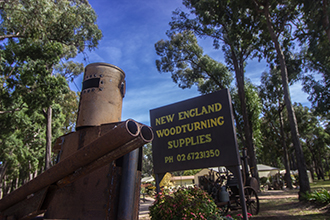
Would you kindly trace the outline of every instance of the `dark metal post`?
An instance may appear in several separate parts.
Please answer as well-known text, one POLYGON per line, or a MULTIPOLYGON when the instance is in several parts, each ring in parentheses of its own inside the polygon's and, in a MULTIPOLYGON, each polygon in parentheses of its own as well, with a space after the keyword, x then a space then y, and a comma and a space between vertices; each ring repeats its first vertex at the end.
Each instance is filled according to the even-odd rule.
POLYGON ((159 185, 161 181, 165 175, 167 173, 156 173, 155 176, 156 180, 155 178, 156 184, 156 192, 157 194, 160 193, 160 186, 159 185))
POLYGON ((246 203, 245 198, 243 182, 242 177, 240 170, 240 166, 235 166, 235 174, 238 178, 238 182, 239 186, 240 197, 242 209, 243 218, 244 220, 248 220, 247 211, 246 203))
POLYGON ((133 219, 134 206, 135 184, 137 175, 137 169, 139 153, 139 149, 137 149, 133 151, 124 156, 123 160, 122 181, 120 188, 119 204, 118 211, 118 218, 116 219, 125 220, 129 220, 133 219))
POLYGON ((160 191, 159 182, 160 184, 159 175, 160 174, 155 174, 156 189, 156 191, 157 195, 160 191))

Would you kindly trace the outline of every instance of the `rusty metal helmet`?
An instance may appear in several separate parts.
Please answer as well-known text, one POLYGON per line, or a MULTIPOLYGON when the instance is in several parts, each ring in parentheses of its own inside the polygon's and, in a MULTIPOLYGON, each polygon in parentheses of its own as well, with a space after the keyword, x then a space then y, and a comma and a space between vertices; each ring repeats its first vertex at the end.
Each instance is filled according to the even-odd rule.
POLYGON ((122 103, 126 88, 125 79, 125 73, 119 67, 105 63, 93 63, 86 66, 83 80, 83 84, 80 99, 76 128, 77 129, 88 126, 98 126, 102 124, 121 121, 122 103))

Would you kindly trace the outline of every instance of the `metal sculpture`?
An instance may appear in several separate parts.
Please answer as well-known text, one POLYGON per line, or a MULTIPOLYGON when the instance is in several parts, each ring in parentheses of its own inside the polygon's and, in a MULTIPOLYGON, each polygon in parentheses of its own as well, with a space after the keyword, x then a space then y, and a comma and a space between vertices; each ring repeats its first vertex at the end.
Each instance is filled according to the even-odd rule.
POLYGON ((35 217, 52 219, 138 219, 139 192, 142 161, 142 146, 153 140, 153 133, 150 127, 137 122, 131 119, 121 122, 122 100, 125 94, 125 74, 120 68, 106 63, 95 63, 86 66, 76 126, 76 132, 72 132, 57 139, 52 151, 58 154, 57 163, 34 179, 17 189, 0 200, 0 220, 19 219, 31 219, 35 217), (129 196, 131 202, 122 199, 129 196))

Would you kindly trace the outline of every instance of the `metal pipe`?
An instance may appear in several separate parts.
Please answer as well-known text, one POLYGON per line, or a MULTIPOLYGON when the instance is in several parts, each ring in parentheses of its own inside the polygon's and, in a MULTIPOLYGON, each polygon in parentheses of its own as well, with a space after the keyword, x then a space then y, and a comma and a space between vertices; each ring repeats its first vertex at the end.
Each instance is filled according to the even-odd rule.
POLYGON ((139 136, 119 148, 118 148, 103 156, 97 160, 83 167, 77 171, 70 175, 60 180, 56 183, 59 188, 63 187, 66 185, 71 183, 84 176, 105 165, 110 163, 115 160, 136 149, 151 141, 146 141, 144 140, 139 136))
MULTIPOLYGON (((137 172, 139 153, 139 149, 137 149, 127 154, 123 158, 122 180, 121 184, 117 219, 124 220, 129 220, 133 219, 134 209, 134 203, 139 201, 135 201, 136 187, 137 176, 137 172)), ((152 129, 148 126, 140 124, 140 138, 145 141, 145 143, 149 142, 153 140, 153 134, 152 129)))
POLYGON ((20 187, 0 200, 0 212, 11 206, 23 200, 28 196, 42 189, 47 186, 52 184, 76 171, 80 168, 94 161, 113 150, 129 142, 139 135, 140 131, 140 127, 134 120, 128 120, 119 124, 107 133, 94 141, 90 144, 80 149, 75 153, 60 162, 44 172, 29 182, 20 187))
POLYGON ((240 195, 240 204, 242 208, 242 212, 243 216, 242 216, 244 220, 248 220, 247 211, 246 201, 245 198, 243 182, 241 173, 240 166, 235 166, 234 169, 235 171, 234 176, 237 176, 238 180, 239 191, 240 195))
POLYGON ((125 155, 123 159, 122 180, 120 188, 120 193, 117 219, 122 220, 131 220, 133 216, 134 199, 135 191, 135 185, 137 173, 137 168, 139 152, 139 149, 135 149, 135 150, 125 155))
POLYGON ((146 142, 151 142, 153 140, 154 136, 153 132, 151 128, 151 127, 141 124, 140 125, 140 135, 142 139, 146 142))

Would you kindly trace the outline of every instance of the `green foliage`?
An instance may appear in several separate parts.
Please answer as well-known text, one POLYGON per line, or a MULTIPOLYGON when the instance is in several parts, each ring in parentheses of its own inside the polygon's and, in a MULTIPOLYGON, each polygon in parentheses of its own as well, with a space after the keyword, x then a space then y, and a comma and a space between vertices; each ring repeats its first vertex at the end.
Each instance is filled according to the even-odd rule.
POLYGON ((302 146, 303 148, 306 161, 309 165, 310 169, 313 168, 317 169, 323 172, 318 172, 318 177, 320 178, 324 177, 323 171, 323 167, 326 167, 326 160, 330 155, 329 143, 330 145, 330 134, 327 133, 323 125, 328 121, 315 114, 314 110, 302 105, 298 104, 299 105, 295 105, 295 110, 301 138, 302 142, 302 146))
POLYGON ((155 45, 157 55, 161 57, 160 60, 156 60, 157 69, 161 72, 171 72, 173 81, 178 84, 181 89, 190 88, 194 85, 196 85, 201 93, 204 94, 219 90, 219 89, 228 88, 232 80, 232 75, 224 65, 203 54, 203 50, 198 44, 196 37, 191 31, 184 31, 179 33, 166 32, 170 40, 159 40, 155 45))
POLYGON ((0 31, 0 40, 8 38, 28 38, 39 39, 43 41, 57 41, 66 46, 66 50, 70 52, 66 58, 75 57, 77 52, 83 52, 86 46, 91 49, 97 46, 98 42, 102 35, 96 24, 96 14, 87 1, 73 0, 52 1, 48 0, 42 0, 34 1, 28 0, 15 0, 7 2, 1 2, 2 14, 1 12, 2 24, 0 31))
POLYGON ((189 176, 194 175, 201 171, 203 169, 196 169, 192 170, 185 170, 183 174, 183 176, 189 176))
POLYGON ((243 67, 245 60, 252 55, 256 55, 256 51, 260 46, 259 30, 262 23, 258 22, 252 14, 248 7, 253 7, 253 3, 246 1, 236 1, 198 0, 184 0, 183 3, 188 9, 189 13, 179 10, 175 11, 171 23, 170 23, 172 30, 182 31, 187 30, 192 30, 197 35, 201 37, 207 36, 213 38, 215 48, 220 48, 221 43, 225 56, 226 62, 232 69, 236 71, 235 65, 239 64, 239 68, 243 67))
POLYGON ((160 193, 156 195, 155 202, 149 208, 151 219, 161 220, 198 219, 232 219, 232 218, 220 216, 217 210, 217 206, 208 194, 204 191, 199 188, 195 187, 196 188, 180 188, 176 191, 172 193, 160 193))
POLYGON ((330 82, 330 43, 329 18, 330 4, 326 1, 318 1, 298 0, 299 6, 300 16, 297 20, 295 35, 298 39, 302 48, 301 53, 305 60, 304 62, 306 70, 314 72, 311 74, 307 73, 304 79, 304 90, 310 94, 309 99, 318 112, 325 114, 329 114, 330 104, 330 96, 329 92, 330 82))
POLYGON ((66 78, 67 80, 72 82, 75 78, 77 76, 84 72, 84 67, 82 63, 72 62, 74 61, 68 61, 68 62, 56 65, 55 68, 55 73, 56 73, 66 78))
POLYGON ((325 189, 320 189, 322 190, 316 190, 310 193, 308 191, 304 196, 304 197, 307 201, 314 202, 322 204, 329 204, 330 202, 330 191, 329 191, 325 189))
MULTIPOLYGON (((283 141, 287 141, 288 137, 282 135, 289 133, 289 128, 281 126, 284 124, 288 124, 283 122, 284 115, 285 115, 283 91, 281 81, 281 77, 280 73, 278 69, 275 68, 270 70, 270 72, 263 72, 261 79, 261 85, 258 87, 259 91, 259 95, 262 105, 262 114, 263 116, 261 120, 262 142, 262 146, 259 150, 258 155, 259 153, 260 162, 270 165, 278 167, 282 163, 283 153, 282 149, 284 148, 283 141)), ((287 145, 291 145, 288 142, 287 145)))
POLYGON ((13 179, 19 178, 19 185, 23 184, 26 179, 29 179, 29 174, 33 173, 40 168, 43 163, 44 157, 44 149, 43 147, 45 143, 44 134, 45 136, 45 129, 43 125, 44 116, 36 112, 31 115, 26 114, 27 110, 23 110, 15 113, 15 120, 14 127, 12 127, 13 131, 7 134, 2 134, 0 142, 1 146, 0 151, 0 161, 4 164, 6 164, 6 177, 5 179, 9 181, 13 179))
POLYGON ((149 143, 143 146, 142 168, 142 177, 148 177, 153 175, 153 166, 152 149, 152 145, 153 144, 149 143))
POLYGON ((42 171, 42 165, 45 160, 45 145, 47 110, 50 106, 53 110, 52 125, 52 137, 49 138, 50 142, 54 141, 57 137, 73 130, 75 123, 78 106, 78 97, 74 92, 70 91, 67 80, 72 81, 74 77, 83 72, 83 65, 69 60, 86 49, 93 50, 103 35, 96 24, 96 14, 87 1, 83 0, 65 0, 61 1, 43 0, 13 0, 11 1, 0 2, 1 15, 0 36, 0 122, 2 126, 0 133, 0 181, 4 180, 14 188, 32 177, 32 174, 42 171))
MULTIPOLYGON (((250 128, 252 128, 254 136, 254 143, 257 149, 261 147, 261 137, 262 139, 260 127, 261 123, 260 117, 262 110, 261 100, 260 100, 257 89, 249 80, 246 80, 245 87, 245 93, 247 110, 248 116, 250 120, 250 128)), ((242 128, 244 125, 243 117, 240 113, 241 106, 241 102, 239 100, 239 95, 237 89, 233 88, 231 91, 231 95, 235 113, 236 113, 236 126, 240 126, 242 128)), ((239 129, 237 132, 239 146, 242 148, 244 145, 244 137, 244 133, 242 133, 239 129)))

